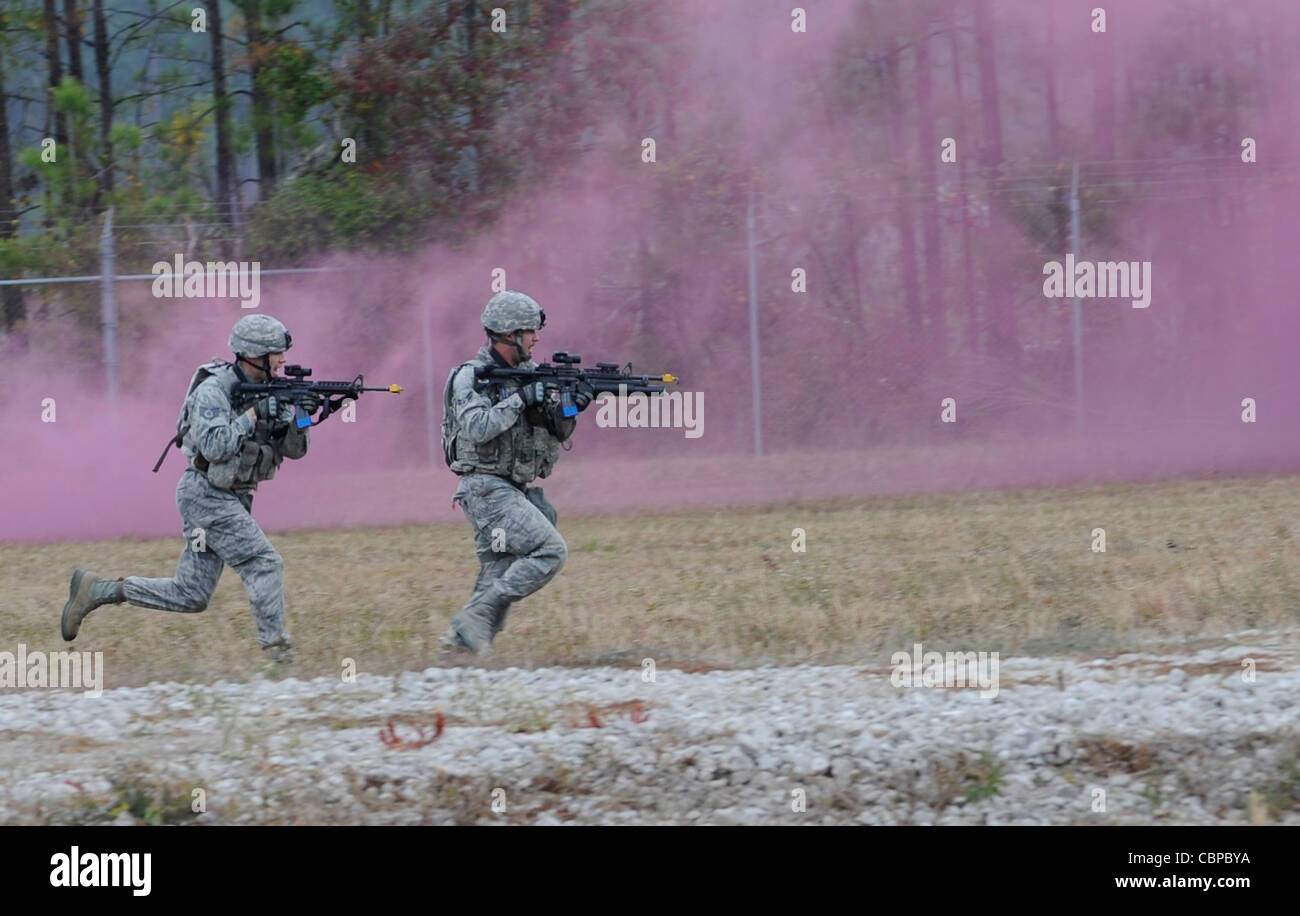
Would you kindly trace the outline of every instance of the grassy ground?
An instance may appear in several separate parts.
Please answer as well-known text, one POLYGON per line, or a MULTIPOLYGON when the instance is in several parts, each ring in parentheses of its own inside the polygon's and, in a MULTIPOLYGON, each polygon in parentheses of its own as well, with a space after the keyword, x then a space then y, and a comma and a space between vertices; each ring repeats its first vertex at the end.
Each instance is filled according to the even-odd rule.
MULTIPOLYGON (((921 640, 927 649, 994 650, 1008 654, 1102 653, 1242 629, 1297 625, 1300 620, 1300 591, 1291 566, 1293 529, 1300 514, 1300 479, 1289 477, 941 495, 834 505, 800 505, 759 510, 624 517, 563 517, 560 525, 571 549, 566 567, 550 586, 516 606, 489 666, 638 664, 647 656, 663 666, 835 663, 887 665, 891 654, 921 640), (1092 530, 1106 529, 1106 553, 1092 552, 1092 530), (791 550, 794 528, 806 531, 806 553, 791 550)), ((349 657, 360 671, 386 673, 435 665, 435 639, 466 597, 477 569, 466 523, 271 535, 287 563, 288 628, 296 644, 296 676, 338 674, 349 657)), ((102 608, 89 617, 74 647, 105 653, 106 687, 157 680, 242 678, 264 666, 239 577, 227 570, 207 612, 186 616, 124 606, 102 608)), ((64 649, 57 621, 72 569, 80 564, 106 575, 171 575, 182 540, 177 539, 36 545, 0 544, 1 651, 64 649)))

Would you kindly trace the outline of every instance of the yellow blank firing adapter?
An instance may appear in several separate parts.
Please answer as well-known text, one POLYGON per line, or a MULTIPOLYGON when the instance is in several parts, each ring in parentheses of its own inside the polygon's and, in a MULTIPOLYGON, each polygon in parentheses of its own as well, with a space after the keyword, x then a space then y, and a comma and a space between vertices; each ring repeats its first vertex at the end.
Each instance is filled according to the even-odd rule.
POLYGON ((671 384, 677 382, 678 380, 676 377, 669 373, 665 373, 661 378, 664 383, 671 384))
POLYGON ((390 384, 387 390, 391 393, 401 393, 403 390, 402 386, 395 384, 390 384))

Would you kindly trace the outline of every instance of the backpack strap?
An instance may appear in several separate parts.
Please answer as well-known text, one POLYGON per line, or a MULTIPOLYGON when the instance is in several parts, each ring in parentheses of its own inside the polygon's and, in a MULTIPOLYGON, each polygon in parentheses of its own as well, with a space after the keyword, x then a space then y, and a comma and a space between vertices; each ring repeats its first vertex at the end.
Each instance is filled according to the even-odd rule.
POLYGON ((176 433, 165 446, 152 470, 155 474, 160 468, 172 446, 179 448, 183 445, 184 436, 188 433, 190 427, 188 414, 189 410, 190 398, 199 385, 209 377, 213 376, 221 368, 232 364, 225 361, 216 359, 197 368, 193 376, 184 400, 178 420, 176 433))
POLYGON ((449 467, 457 460, 456 449, 456 439, 458 434, 452 411, 452 394, 455 378, 465 367, 475 365, 474 360, 460 364, 450 372, 444 387, 443 398, 443 415, 442 432, 444 459, 449 467))

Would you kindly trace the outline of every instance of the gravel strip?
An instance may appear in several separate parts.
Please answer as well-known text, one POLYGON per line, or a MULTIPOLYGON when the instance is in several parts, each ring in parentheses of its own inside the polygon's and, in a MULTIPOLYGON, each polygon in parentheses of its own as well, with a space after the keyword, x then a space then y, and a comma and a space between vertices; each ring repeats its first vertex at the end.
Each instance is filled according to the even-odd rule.
POLYGON ((200 685, 170 683, 109 690, 96 698, 65 690, 6 691, 0 703, 0 823, 212 823, 993 824, 1300 823, 1296 698, 1300 696, 1300 642, 1293 633, 1244 633, 1233 646, 1182 654, 1133 654, 1091 661, 1035 658, 1003 659, 997 697, 982 697, 978 688, 895 687, 888 667, 784 667, 690 673, 660 668, 649 682, 641 668, 535 669, 431 668, 394 677, 359 674, 354 681, 286 679, 200 685))

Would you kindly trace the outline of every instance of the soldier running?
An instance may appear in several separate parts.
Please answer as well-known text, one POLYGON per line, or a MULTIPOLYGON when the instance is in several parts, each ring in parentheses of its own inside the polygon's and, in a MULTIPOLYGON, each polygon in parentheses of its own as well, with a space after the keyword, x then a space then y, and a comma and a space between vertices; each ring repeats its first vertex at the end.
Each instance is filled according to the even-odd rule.
MULTIPOLYGON (((177 438, 190 462, 177 485, 176 498, 186 540, 174 577, 103 579, 81 568, 74 572, 61 623, 63 639, 74 640, 86 615, 101 605, 127 603, 134 606, 186 613, 205 611, 226 563, 239 573, 249 597, 263 651, 275 662, 291 661, 289 634, 284 631, 284 562, 251 514, 253 495, 260 481, 272 479, 284 458, 303 458, 309 446, 309 429, 295 425, 295 406, 268 395, 236 407, 231 398, 236 382, 266 382, 283 366, 292 338, 283 324, 270 316, 254 313, 238 320, 228 341, 237 362, 216 361, 199 367, 192 379, 178 421, 177 438)), ((299 401, 299 409, 309 416, 320 407, 319 399, 309 396, 299 401)))
MULTIPOLYGON (((534 299, 517 291, 504 291, 490 297, 481 319, 489 344, 480 348, 474 359, 452 371, 444 389, 444 443, 452 471, 461 477, 452 503, 460 505, 470 523, 481 568, 471 597, 439 641, 443 655, 484 651, 503 628, 511 604, 542 588, 560 571, 567 554, 567 545, 555 526, 556 514, 540 487, 526 487, 535 479, 549 476, 558 458, 559 446, 573 435, 577 419, 564 418, 554 392, 541 382, 521 385, 512 380, 478 382, 474 370, 480 365, 531 369, 537 365, 530 357, 546 315, 534 299)), ((574 404, 581 411, 591 403, 595 392, 585 382, 574 395, 574 404)))

